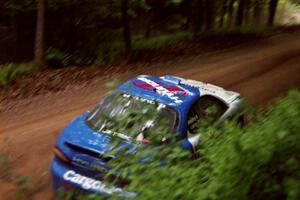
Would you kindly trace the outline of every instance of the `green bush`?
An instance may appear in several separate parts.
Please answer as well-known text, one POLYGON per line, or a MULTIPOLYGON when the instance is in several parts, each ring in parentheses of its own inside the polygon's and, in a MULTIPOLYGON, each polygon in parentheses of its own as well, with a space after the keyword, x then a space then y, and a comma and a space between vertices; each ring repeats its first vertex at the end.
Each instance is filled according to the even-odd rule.
POLYGON ((199 152, 201 156, 200 159, 194 160, 186 159, 185 155, 178 149, 172 147, 172 151, 161 148, 158 158, 167 161, 166 167, 158 168, 153 165, 146 165, 140 166, 131 162, 130 170, 136 172, 131 178, 132 182, 128 189, 138 191, 142 194, 139 199, 254 199, 299 199, 300 195, 299 191, 300 185, 300 137, 299 133, 300 127, 300 91, 292 91, 287 98, 279 100, 275 106, 271 106, 265 113, 258 116, 255 122, 250 123, 245 129, 241 129, 233 123, 225 123, 222 129, 211 128, 204 130, 200 130, 204 138, 199 152))
POLYGON ((97 52, 97 58, 94 64, 98 66, 102 66, 103 64, 112 63, 118 63, 123 55, 125 54, 123 41, 116 41, 112 42, 108 42, 102 43, 97 52))
POLYGON ((137 51, 145 50, 150 49, 160 49, 169 45, 172 44, 185 40, 189 39, 191 38, 191 34, 187 32, 179 32, 174 34, 164 35, 158 36, 147 39, 141 38, 143 39, 136 39, 134 42, 133 49, 137 51))
MULTIPOLYGON (((140 194, 138 199, 204 199, 222 199, 226 200, 239 199, 284 199, 295 200, 300 198, 300 137, 299 133, 300 127, 300 91, 291 91, 288 96, 279 100, 263 112, 246 127, 242 129, 237 125, 231 122, 225 122, 219 129, 212 127, 198 130, 202 133, 203 139, 198 151, 200 157, 196 159, 191 159, 191 153, 181 150, 179 141, 171 140, 166 144, 156 146, 154 151, 153 146, 149 145, 133 154, 120 155, 109 163, 115 167, 110 174, 118 173, 123 178, 130 179, 130 183, 125 189, 129 191, 135 191, 140 194), (137 158, 143 158, 150 155, 152 159, 145 162, 137 162, 137 158)), ((95 198, 95 195, 77 195, 78 199, 95 198)), ((155 135, 149 136, 151 141, 159 131, 155 131, 155 135)), ((167 137, 174 137, 171 133, 165 132, 167 137)), ((130 121, 134 118, 129 117, 125 120, 130 121)), ((148 118, 149 113, 142 116, 148 118)))
POLYGON ((89 65, 93 64, 95 60, 94 56, 85 56, 72 54, 64 52, 58 49, 53 48, 49 48, 46 53, 46 61, 48 66, 56 68, 65 67, 72 65, 81 66, 85 65, 89 65))
POLYGON ((48 66, 53 67, 59 67, 63 66, 63 67, 67 66, 71 64, 71 55, 68 54, 61 51, 57 49, 51 48, 49 48, 46 53, 46 61, 48 66))
POLYGON ((10 63, 2 66, 0 66, 0 86, 5 86, 16 81, 19 78, 23 76, 31 73, 35 70, 35 66, 32 64, 24 64, 26 63, 20 64, 16 64, 10 63))
MULTIPOLYGON (((73 53, 69 53, 53 48, 49 48, 46 53, 46 61, 49 67, 65 67, 71 65, 81 66, 94 64, 97 66, 102 66, 109 63, 119 63, 124 57, 125 53, 123 41, 116 40, 112 42, 108 41, 106 42, 102 42, 97 51, 88 55, 76 55, 73 53)), ((158 52, 158 51, 163 50, 170 45, 187 40, 191 38, 191 34, 186 32, 180 32, 171 34, 152 37, 148 39, 140 36, 135 36, 132 40, 132 51, 130 57, 132 59, 136 59, 148 56, 158 52)))
MULTIPOLYGON (((180 32, 172 34, 157 36, 146 39, 142 36, 137 36, 133 37, 132 42, 132 51, 130 55, 130 59, 137 59, 153 55, 153 52, 157 54, 159 50, 160 52, 170 45, 187 40, 191 38, 191 34, 186 32, 180 32)), ((116 63, 120 61, 125 54, 124 46, 123 41, 114 41, 116 42, 103 43, 99 48, 97 54, 96 65, 100 65, 107 63, 116 63)))
POLYGON ((261 28, 253 27, 237 27, 239 28, 227 29, 223 29, 211 30, 203 32, 199 32, 196 36, 195 40, 206 40, 210 39, 214 40, 219 39, 225 40, 223 39, 233 40, 237 38, 243 38, 241 37, 252 38, 257 38, 261 37, 267 33, 274 31, 274 28, 268 27, 259 27, 261 28))
POLYGON ((141 38, 137 38, 133 40, 133 45, 132 56, 135 58, 142 56, 146 56, 150 53, 157 52, 155 51, 162 50, 170 45, 174 44, 191 39, 191 34, 187 32, 179 32, 177 33, 171 34, 158 36, 149 38, 150 39, 141 38))
POLYGON ((300 173, 300 137, 299 133, 300 123, 300 91, 291 91, 287 97, 278 101, 276 105, 270 107, 265 113, 258 116, 255 122, 250 123, 248 127, 242 130, 231 124, 226 124, 222 130, 215 131, 214 134, 206 135, 201 152, 208 162, 210 169, 208 174, 209 178, 204 189, 207 193, 207 197, 217 199, 299 199, 300 173))

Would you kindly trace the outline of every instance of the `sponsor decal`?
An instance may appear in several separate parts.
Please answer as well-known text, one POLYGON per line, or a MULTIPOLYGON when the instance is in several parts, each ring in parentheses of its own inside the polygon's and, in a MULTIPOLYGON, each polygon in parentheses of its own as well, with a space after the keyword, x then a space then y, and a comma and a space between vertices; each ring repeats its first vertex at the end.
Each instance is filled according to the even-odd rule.
POLYGON ((133 96, 128 94, 123 94, 123 97, 126 98, 133 98, 139 101, 144 102, 150 104, 155 104, 155 101, 145 99, 137 96, 133 96))
MULTIPOLYGON (((145 99, 141 97, 129 95, 130 94, 123 94, 123 97, 126 98, 132 98, 137 100, 143 102, 154 105, 155 103, 156 105, 156 102, 151 100, 145 99)), ((158 108, 159 109, 165 108, 167 106, 163 104, 157 104, 159 105, 158 108)))
POLYGON ((63 174, 63 179, 70 182, 75 183, 81 186, 82 188, 87 190, 91 189, 110 194, 117 192, 122 192, 122 190, 123 189, 114 187, 108 188, 101 182, 101 181, 90 178, 77 173, 75 171, 71 170, 68 171, 63 174))
POLYGON ((158 83, 144 77, 138 77, 136 82, 135 80, 133 83, 133 84, 140 88, 150 91, 152 91, 167 97, 174 101, 175 103, 179 104, 183 102, 183 101, 179 99, 179 96, 186 96, 187 94, 187 92, 182 89, 170 84, 164 83, 158 83))

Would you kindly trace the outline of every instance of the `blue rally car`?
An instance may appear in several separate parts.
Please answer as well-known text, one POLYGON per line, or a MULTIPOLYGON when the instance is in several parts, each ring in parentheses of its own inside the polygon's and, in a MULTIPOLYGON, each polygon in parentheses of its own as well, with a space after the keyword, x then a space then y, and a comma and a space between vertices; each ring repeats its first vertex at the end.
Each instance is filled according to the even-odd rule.
POLYGON ((83 113, 67 125, 60 134, 57 139, 54 151, 54 157, 51 162, 51 171, 53 182, 53 187, 56 189, 60 187, 67 189, 78 188, 86 191, 108 196, 113 195, 117 195, 123 197, 134 197, 137 195, 133 192, 125 191, 122 187, 122 183, 108 186, 103 182, 103 178, 112 167, 108 162, 116 157, 110 153, 113 145, 113 140, 117 137, 134 153, 136 150, 139 142, 146 143, 150 142, 142 134, 144 126, 155 126, 155 122, 159 119, 151 119, 145 124, 135 124, 134 129, 141 132, 135 139, 130 132, 117 132, 113 129, 117 125, 116 121, 110 122, 109 118, 121 119, 128 108, 138 108, 142 106, 146 103, 154 107, 157 113, 157 118, 164 118, 170 128, 178 133, 183 148, 195 152, 198 143, 201 139, 201 135, 195 133, 197 132, 199 121, 204 118, 215 124, 239 114, 242 102, 239 94, 214 85, 173 76, 168 76, 158 77, 145 75, 141 75, 134 78, 121 85, 115 90, 106 95, 92 111, 83 113), (112 101, 117 97, 121 101, 112 101))

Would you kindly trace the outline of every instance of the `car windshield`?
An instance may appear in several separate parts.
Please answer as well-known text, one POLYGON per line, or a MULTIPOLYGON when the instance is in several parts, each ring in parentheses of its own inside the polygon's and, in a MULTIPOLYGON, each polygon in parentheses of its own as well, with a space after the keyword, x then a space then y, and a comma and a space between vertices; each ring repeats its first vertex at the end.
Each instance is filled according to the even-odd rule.
POLYGON ((105 96, 99 104, 90 112, 85 121, 87 125, 91 128, 96 131, 118 136, 124 139, 131 139, 139 134, 139 133, 146 132, 150 134, 151 130, 155 128, 159 124, 167 128, 171 131, 174 131, 177 121, 177 112, 172 108, 166 105, 158 103, 155 101, 148 100, 143 98, 119 92, 114 92, 105 96), (118 134, 114 133, 118 132, 118 134))

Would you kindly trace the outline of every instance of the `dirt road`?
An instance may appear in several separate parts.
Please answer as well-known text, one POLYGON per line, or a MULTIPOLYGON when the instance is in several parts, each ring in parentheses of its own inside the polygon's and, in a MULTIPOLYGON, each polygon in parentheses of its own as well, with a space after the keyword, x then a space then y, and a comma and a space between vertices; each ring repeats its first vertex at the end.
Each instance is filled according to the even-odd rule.
MULTIPOLYGON (((135 74, 152 74, 156 75, 171 74, 212 83, 222 86, 228 89, 240 92, 246 99, 251 104, 258 106, 267 104, 279 95, 283 94, 290 88, 300 88, 300 30, 295 32, 282 34, 273 36, 265 40, 249 45, 240 46, 224 52, 207 53, 206 55, 196 56, 183 60, 179 58, 167 63, 158 63, 153 67, 149 67, 126 73, 114 76, 124 81, 135 74)), ((40 183, 30 183, 28 187, 33 188, 39 186, 39 191, 33 191, 28 195, 32 195, 33 199, 52 199, 52 193, 50 186, 48 167, 55 139, 60 130, 74 117, 84 111, 89 109, 92 105, 96 103, 107 90, 104 85, 109 79, 109 77, 103 77, 103 79, 95 80, 90 86, 72 87, 67 91, 62 93, 45 96, 38 96, 34 98, 22 100, 14 102, 10 102, 12 109, 0 113, 0 147, 6 147, 7 151, 11 154, 12 162, 11 167, 13 167, 18 174, 35 174, 44 180, 40 183)), ((14 185, 5 183, 0 178, 0 193, 10 195, 7 190, 16 191, 14 185)))

